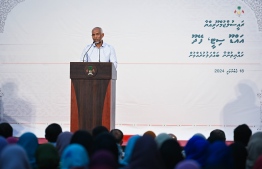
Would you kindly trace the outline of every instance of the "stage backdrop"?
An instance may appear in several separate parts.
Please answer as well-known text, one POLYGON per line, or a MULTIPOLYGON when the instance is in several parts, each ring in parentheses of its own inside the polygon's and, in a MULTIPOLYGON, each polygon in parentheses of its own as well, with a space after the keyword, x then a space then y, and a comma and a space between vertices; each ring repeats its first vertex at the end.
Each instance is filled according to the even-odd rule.
POLYGON ((219 128, 225 131, 228 141, 233 139, 233 130, 238 124, 247 123, 253 131, 261 130, 262 108, 262 0, 156 0, 101 0, 97 1, 75 0, 0 0, 0 115, 1 121, 8 121, 14 127, 16 137, 27 131, 33 132, 39 137, 44 137, 44 130, 47 125, 53 123, 59 123, 65 131, 70 129, 70 91, 69 62, 80 61, 82 51, 86 45, 92 43, 91 34, 92 27, 101 26, 105 34, 104 41, 114 46, 118 60, 118 72, 116 100, 116 128, 120 129, 126 134, 142 134, 148 130, 154 130, 157 134, 162 132, 173 133, 181 140, 186 140, 196 133, 202 133, 207 137, 211 130, 219 128))

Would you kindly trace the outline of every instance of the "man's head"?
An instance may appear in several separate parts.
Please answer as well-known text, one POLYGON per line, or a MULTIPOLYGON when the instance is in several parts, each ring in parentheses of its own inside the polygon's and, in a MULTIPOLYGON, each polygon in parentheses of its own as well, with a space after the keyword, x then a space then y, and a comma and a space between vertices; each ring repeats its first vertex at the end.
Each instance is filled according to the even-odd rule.
POLYGON ((93 138, 94 138, 103 133, 109 133, 109 130, 104 126, 97 126, 92 130, 92 134, 93 138))
POLYGON ((95 44, 99 44, 102 43, 102 38, 103 40, 104 34, 102 28, 98 27, 96 27, 92 29, 92 38, 95 43, 95 44))
POLYGON ((121 145, 122 145, 123 141, 123 132, 121 130, 117 129, 113 129, 109 132, 115 137, 117 143, 121 145))
POLYGON ((62 131, 62 129, 60 125, 55 123, 53 123, 48 126, 47 127, 45 130, 45 137, 48 141, 49 142, 55 143, 57 140, 58 136, 62 131))
POLYGON ((223 131, 219 129, 214 129, 216 130, 211 131, 209 138, 207 140, 211 143, 215 142, 216 141, 224 141, 225 142, 226 141, 226 137, 224 131, 223 131))

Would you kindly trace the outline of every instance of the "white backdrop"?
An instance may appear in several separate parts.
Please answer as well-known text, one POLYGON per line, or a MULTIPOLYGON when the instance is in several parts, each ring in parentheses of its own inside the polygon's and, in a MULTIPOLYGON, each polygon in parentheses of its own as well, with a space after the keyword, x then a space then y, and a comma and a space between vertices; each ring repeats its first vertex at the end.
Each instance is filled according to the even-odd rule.
POLYGON ((51 123, 59 123, 65 131, 70 129, 70 93, 69 62, 79 61, 83 49, 87 44, 92 42, 91 35, 92 28, 98 26, 102 27, 105 34, 104 41, 114 46, 118 60, 118 72, 116 102, 116 127, 122 130, 126 134, 141 134, 148 130, 152 130, 158 133, 164 132, 173 133, 181 140, 188 140, 193 134, 201 132, 208 137, 211 130, 218 128, 225 130, 228 141, 233 139, 233 130, 238 124, 247 123, 253 131, 261 130, 262 110, 262 9, 262 2, 257 0, 189 0, 185 1, 173 0, 102 0, 96 1, 74 0, 46 0, 42 1, 26 0, 0 0, 0 99, 1 121, 9 121, 15 129, 15 135, 18 136, 27 131, 32 131, 39 137, 44 137, 44 131, 46 126, 51 123), (214 52, 217 57, 210 56, 214 52))

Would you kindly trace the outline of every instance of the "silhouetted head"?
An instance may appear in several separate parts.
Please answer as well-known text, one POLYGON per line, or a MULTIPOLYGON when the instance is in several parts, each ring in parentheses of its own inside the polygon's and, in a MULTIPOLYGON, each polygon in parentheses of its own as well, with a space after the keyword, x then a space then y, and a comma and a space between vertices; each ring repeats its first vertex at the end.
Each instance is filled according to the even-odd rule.
POLYGON ((58 136, 62 131, 62 129, 60 125, 55 123, 51 123, 53 124, 48 125, 46 129, 45 130, 45 138, 49 141, 47 142, 51 142, 55 143, 57 140, 58 136))
POLYGON ((123 141, 123 132, 121 130, 117 129, 113 129, 109 132, 115 137, 117 143, 121 145, 122 145, 123 141))
POLYGON ((99 126, 95 127, 92 131, 92 134, 93 138, 94 138, 100 134, 105 133, 109 133, 109 130, 104 126, 99 126))
POLYGON ((211 143, 212 143, 216 141, 224 141, 225 142, 226 141, 226 137, 224 131, 223 131, 219 129, 214 129, 216 130, 211 131, 210 135, 207 140, 211 143))
POLYGON ((238 142, 244 144, 242 145, 247 146, 249 140, 252 134, 252 132, 250 128, 245 124, 244 124, 237 126, 234 130, 234 142, 238 142))
POLYGON ((6 138, 14 136, 13 135, 13 130, 12 126, 8 123, 4 122, 5 123, 1 123, 0 126, 0 136, 2 136, 6 138))

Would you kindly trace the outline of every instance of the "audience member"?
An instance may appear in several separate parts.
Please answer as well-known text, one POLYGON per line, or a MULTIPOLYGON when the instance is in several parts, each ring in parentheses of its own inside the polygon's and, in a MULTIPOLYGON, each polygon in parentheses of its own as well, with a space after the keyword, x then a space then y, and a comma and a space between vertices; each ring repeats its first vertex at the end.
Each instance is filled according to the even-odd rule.
POLYGON ((147 131, 142 135, 145 136, 143 135, 148 135, 155 139, 156 135, 153 131, 147 131))
POLYGON ((262 155, 260 156, 259 157, 256 161, 254 165, 253 169, 262 169, 262 155))
POLYGON ((123 167, 124 166, 128 165, 131 159, 131 157, 133 152, 134 146, 136 142, 141 136, 137 135, 133 135, 135 136, 130 137, 125 148, 125 152, 124 159, 120 161, 120 163, 123 167))
POLYGON ((0 137, 0 155, 1 153, 1 152, 8 144, 7 140, 3 137, 1 135, 0 137))
POLYGON ((182 154, 182 148, 179 144, 175 139, 167 139, 167 140, 163 142, 160 148, 160 153, 163 163, 164 167, 161 168, 165 169, 174 169, 174 168, 178 163, 184 159, 183 155, 182 154))
POLYGON ((89 157, 92 155, 93 151, 93 138, 89 132, 85 130, 80 130, 76 131, 73 135, 71 139, 70 144, 78 144, 82 145, 85 149, 89 157))
POLYGON ((102 150, 106 150, 110 152, 114 155, 115 162, 118 164, 119 160, 118 155, 118 150, 115 138, 109 133, 103 133, 101 134, 100 134, 95 138, 94 143, 94 154, 97 151, 102 150))
POLYGON ((180 162, 176 165, 175 169, 201 169, 200 165, 199 164, 199 163, 194 160, 185 160, 180 162))
POLYGON ((249 140, 252 134, 252 133, 251 129, 245 124, 244 124, 237 126, 234 130, 234 142, 239 142, 243 144, 245 146, 247 146, 249 140))
POLYGON ((224 141, 214 141, 208 148, 207 157, 204 166, 205 169, 232 169, 233 167, 233 160, 231 152, 229 148, 225 143, 224 141))
POLYGON ((195 135, 189 139, 185 147, 184 147, 186 158, 187 159, 189 159, 197 161, 200 165, 202 167, 204 166, 207 156, 208 149, 209 145, 209 143, 206 139, 201 136, 197 135, 195 135))
POLYGON ((56 149, 58 150, 59 157, 61 157, 62 153, 65 148, 65 147, 69 145, 72 137, 73 135, 73 133, 67 131, 65 132, 60 133, 57 139, 56 145, 56 149))
POLYGON ((14 144, 10 145, 9 145, 3 149, 2 153, 0 155, 0 169, 32 169, 29 163, 29 161, 25 151, 21 146, 14 144))
POLYGON ((14 136, 13 135, 13 129, 11 125, 8 123, 4 122, 0 124, 0 136, 2 136, 6 138, 14 136))
POLYGON ((223 131, 219 129, 214 129, 216 130, 211 131, 210 135, 207 140, 211 143, 212 143, 216 141, 224 141, 225 142, 226 141, 226 137, 224 131, 223 131))
POLYGON ((71 144, 67 146, 63 152, 60 161, 61 167, 59 168, 64 169, 87 169, 90 161, 89 162, 89 157, 85 149, 82 145, 78 144, 71 144))
POLYGON ((135 144, 131 158, 130 163, 124 168, 127 169, 137 169, 141 168, 146 169, 160 169, 161 167, 160 159, 160 155, 158 151, 157 145, 153 137, 152 136, 144 135, 142 137, 138 138, 138 139, 135 144))
POLYGON ((96 137, 100 134, 105 133, 109 133, 109 131, 106 127, 102 126, 99 126, 95 127, 92 131, 92 135, 94 139, 96 137))
POLYGON ((40 144, 36 151, 36 156, 35 154, 36 159, 37 169, 58 169, 59 165, 59 156, 58 152, 54 146, 50 144, 40 144))
POLYGON ((252 169, 256 160, 257 160, 260 155, 262 155, 262 132, 257 132, 253 134, 250 139, 247 146, 248 155, 246 163, 246 169, 252 169))
POLYGON ((118 165, 115 160, 114 158, 115 158, 113 154, 110 152, 106 150, 100 150, 96 152, 95 152, 91 159, 90 164, 90 165, 89 169, 118 169, 118 165))
POLYGON ((174 134, 170 133, 168 135, 173 139, 177 140, 177 138, 174 134))
POLYGON ((163 142, 169 139, 171 139, 170 135, 169 135, 165 133, 161 133, 155 137, 155 140, 158 146, 158 148, 160 148, 163 142))
POLYGON ((245 147, 242 143, 238 142, 234 142, 236 143, 232 143, 229 147, 231 149, 233 160, 233 169, 245 169, 246 167, 247 151, 245 147))
POLYGON ((124 136, 122 131, 118 129, 112 129, 110 132, 114 137, 116 140, 117 145, 118 149, 119 160, 121 160, 123 157, 123 148, 122 150, 123 136, 124 136))
POLYGON ((47 141, 55 146, 56 146, 56 143, 58 135, 62 132, 62 129, 60 125, 56 123, 51 123, 53 124, 48 125, 46 129, 45 130, 45 137, 47 141))
POLYGON ((5 140, 7 140, 8 144, 16 144, 18 142, 18 138, 14 137, 9 137, 5 140))
POLYGON ((25 149, 23 150, 25 150, 30 164, 32 168, 33 169, 37 168, 36 167, 36 164, 35 155, 38 145, 38 140, 36 136, 34 136, 36 135, 30 132, 28 132, 23 134, 22 134, 17 143, 19 145, 25 149))

